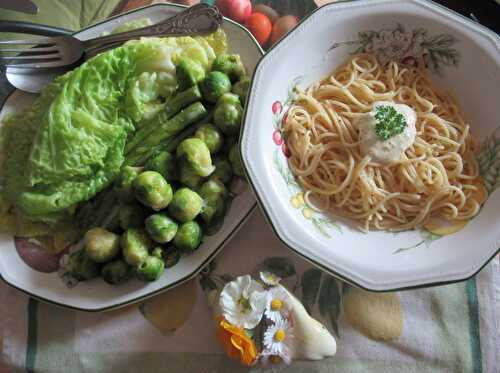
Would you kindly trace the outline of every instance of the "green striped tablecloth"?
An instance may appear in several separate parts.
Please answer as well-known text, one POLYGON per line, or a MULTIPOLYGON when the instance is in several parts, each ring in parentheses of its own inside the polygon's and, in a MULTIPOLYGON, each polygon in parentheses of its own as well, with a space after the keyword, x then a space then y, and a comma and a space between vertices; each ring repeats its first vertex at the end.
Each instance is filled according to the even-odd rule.
MULTIPOLYGON (((316 271, 284 247, 274 236, 260 212, 256 211, 244 228, 230 243, 212 266, 196 279, 141 304, 106 313, 86 313, 62 309, 31 299, 4 284, 0 284, 0 349, 2 353, 0 372, 80 372, 242 372, 247 370, 225 356, 214 336, 215 328, 202 286, 212 281, 249 272, 265 263, 286 277, 285 284, 300 296, 311 293, 307 278, 316 271)), ((345 285, 318 271, 322 287, 313 300, 313 315, 323 322, 337 336, 338 352, 334 358, 315 362, 296 362, 289 368, 289 372, 417 372, 498 372, 500 351, 500 264, 497 256, 475 279, 453 285, 393 293, 368 293, 345 285), (321 290, 332 283, 338 290, 334 296, 321 290)), ((262 371, 257 366, 252 371, 262 371)))
MULTIPOLYGON (((128 373, 147 372, 241 372, 249 370, 228 359, 214 337, 215 330, 204 292, 207 283, 249 272, 264 265, 272 267, 285 278, 284 283, 300 297, 312 298, 312 313, 338 337, 338 354, 330 359, 314 362, 296 362, 287 370, 291 372, 419 372, 500 372, 500 264, 497 256, 478 276, 468 281, 446 286, 393 293, 375 294, 362 291, 343 284, 314 268, 295 256, 276 239, 258 210, 211 266, 194 280, 145 302, 103 314, 85 313, 62 309, 34 300, 0 282, 0 373, 45 372, 49 373, 110 372, 128 373)), ((71 1, 61 1, 37 0, 42 9, 55 4, 60 8, 44 9, 42 21, 74 29, 107 15, 118 1, 71 1)), ((314 4, 307 1, 275 0, 257 2, 272 3, 279 11, 300 16, 314 8, 314 4)), ((261 367, 252 367, 250 371, 261 371, 261 367)))

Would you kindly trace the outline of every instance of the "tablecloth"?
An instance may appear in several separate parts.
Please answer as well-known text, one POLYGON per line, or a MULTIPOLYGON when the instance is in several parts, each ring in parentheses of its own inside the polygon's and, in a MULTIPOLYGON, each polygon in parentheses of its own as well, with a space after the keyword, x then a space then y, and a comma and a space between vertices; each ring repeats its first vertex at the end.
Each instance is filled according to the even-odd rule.
MULTIPOLYGON (((312 314, 326 325, 337 338, 338 350, 337 356, 322 361, 294 363, 287 371, 298 372, 499 372, 500 340, 500 264, 497 257, 474 279, 453 285, 392 293, 370 293, 348 286, 317 270, 294 255, 276 238, 258 209, 244 227, 226 247, 211 266, 193 280, 144 302, 106 313, 86 313, 63 309, 31 299, 4 284, 0 285, 0 342, 4 372, 93 372, 135 373, 140 372, 241 372, 248 370, 225 356, 215 337, 215 327, 205 294, 212 284, 227 280, 234 276, 269 267, 285 278, 284 283, 300 297, 311 298, 312 314), (314 295, 314 277, 320 277, 320 290, 314 295)), ((262 368, 254 367, 250 371, 259 372, 262 368)))
MULTIPOLYGON (((105 313, 86 313, 60 308, 32 299, 0 282, 0 372, 76 372, 216 372, 265 371, 260 367, 245 368, 225 356, 215 337, 215 327, 206 297, 213 288, 241 274, 255 273, 264 268, 272 271, 284 278, 284 284, 305 302, 312 315, 325 324, 338 340, 338 352, 335 357, 316 362, 295 362, 286 371, 295 372, 500 372, 500 264, 498 256, 475 277, 465 282, 432 288, 386 293, 370 293, 341 282, 313 267, 289 251, 274 235, 261 212, 257 210, 242 229, 215 260, 196 278, 178 287, 143 302, 105 313)), ((301 15, 315 5, 308 2, 269 0, 278 9, 301 15)), ((119 5, 120 11, 142 3, 133 0, 119 5)), ((284 367, 271 367, 266 370, 280 370, 284 367)))

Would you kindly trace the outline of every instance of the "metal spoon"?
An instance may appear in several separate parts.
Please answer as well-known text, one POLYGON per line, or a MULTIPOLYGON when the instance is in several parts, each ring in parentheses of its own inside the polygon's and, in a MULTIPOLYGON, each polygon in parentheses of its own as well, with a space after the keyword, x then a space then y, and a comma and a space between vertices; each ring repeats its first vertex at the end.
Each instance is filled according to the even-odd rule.
MULTIPOLYGON (((217 12, 212 13, 208 12, 195 12, 196 8, 206 8, 209 6, 200 4, 198 7, 189 8, 188 10, 179 14, 160 23, 168 23, 169 27, 166 35, 190 35, 206 33, 207 28, 212 27, 209 21, 215 21, 220 25, 222 22, 222 16, 217 12)), ((10 67, 6 68, 6 77, 9 83, 20 90, 31 93, 39 93, 43 88, 57 77, 77 66, 79 63, 73 65, 56 69, 38 70, 33 70, 10 67)), ((88 50, 83 58, 87 59, 97 54, 120 45, 123 41, 113 35, 109 35, 114 38, 105 37, 110 44, 96 45, 96 48, 88 50)))

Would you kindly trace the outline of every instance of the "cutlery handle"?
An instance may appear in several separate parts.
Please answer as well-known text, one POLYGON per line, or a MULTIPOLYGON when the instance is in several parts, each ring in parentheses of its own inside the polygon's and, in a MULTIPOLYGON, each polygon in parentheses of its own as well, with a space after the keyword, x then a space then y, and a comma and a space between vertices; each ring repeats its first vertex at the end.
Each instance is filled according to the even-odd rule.
POLYGON ((0 32, 6 32, 23 33, 39 35, 48 36, 54 36, 71 35, 73 32, 69 30, 61 28, 39 24, 29 22, 17 21, 0 20, 0 32))
POLYGON ((209 6, 205 4, 200 4, 184 11, 160 23, 123 33, 115 34, 87 40, 83 41, 84 47, 86 50, 91 48, 100 47, 106 44, 121 42, 142 37, 158 36, 169 35, 167 36, 199 35, 213 33, 222 24, 223 18, 221 14, 216 7, 209 6))

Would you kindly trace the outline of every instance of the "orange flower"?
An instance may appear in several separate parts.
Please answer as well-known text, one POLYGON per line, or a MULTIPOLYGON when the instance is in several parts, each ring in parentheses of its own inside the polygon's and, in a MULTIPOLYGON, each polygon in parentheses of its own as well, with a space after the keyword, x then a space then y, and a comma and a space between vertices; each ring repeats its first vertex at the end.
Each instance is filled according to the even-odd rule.
POLYGON ((220 315, 217 319, 218 323, 217 336, 224 348, 227 354, 230 358, 237 359, 239 358, 242 364, 249 366, 253 364, 257 357, 257 353, 255 345, 251 338, 246 334, 244 330, 233 325, 228 322, 220 315))

